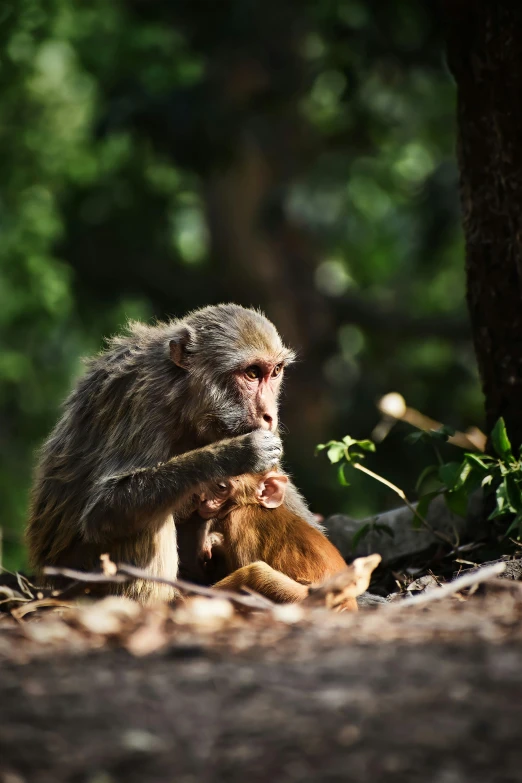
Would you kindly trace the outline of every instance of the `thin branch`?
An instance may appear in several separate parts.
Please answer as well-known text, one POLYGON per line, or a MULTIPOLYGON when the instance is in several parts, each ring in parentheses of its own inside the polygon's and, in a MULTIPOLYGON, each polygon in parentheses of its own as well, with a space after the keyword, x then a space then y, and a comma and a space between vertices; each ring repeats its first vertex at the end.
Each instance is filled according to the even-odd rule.
POLYGON ((189 594, 199 595, 213 599, 224 598, 238 605, 251 609, 267 610, 273 608, 273 603, 262 596, 248 596, 224 590, 216 590, 179 579, 171 580, 156 576, 136 567, 125 564, 118 564, 118 574, 108 575, 98 572, 84 572, 68 568, 46 567, 43 572, 50 576, 62 576, 86 584, 123 584, 133 579, 137 579, 167 585, 189 594))
POLYGON ((20 622, 24 616, 41 608, 62 608, 71 609, 72 605, 71 603, 65 603, 60 600, 52 598, 45 598, 27 602, 23 605, 11 610, 11 615, 16 621, 20 622))
POLYGON ((396 493, 402 500, 415 517, 419 519, 422 524, 428 529, 430 533, 455 549, 455 542, 449 537, 439 531, 435 530, 425 518, 419 514, 415 506, 410 502, 402 489, 359 463, 352 463, 353 467, 363 472, 386 486, 396 493))
POLYGON ((193 583, 180 579, 170 580, 152 575, 143 570, 136 567, 125 564, 118 564, 118 572, 127 575, 131 577, 168 585, 188 593, 199 595, 213 599, 220 598, 226 598, 231 601, 235 601, 251 608, 261 608, 263 609, 272 608, 274 604, 268 599, 257 594, 251 597, 243 596, 235 592, 207 587, 193 583))
POLYGON ((125 583, 129 581, 129 577, 123 574, 107 575, 100 572, 85 572, 74 569, 49 566, 44 568, 44 574, 51 576, 59 576, 74 580, 82 583, 119 584, 125 583))

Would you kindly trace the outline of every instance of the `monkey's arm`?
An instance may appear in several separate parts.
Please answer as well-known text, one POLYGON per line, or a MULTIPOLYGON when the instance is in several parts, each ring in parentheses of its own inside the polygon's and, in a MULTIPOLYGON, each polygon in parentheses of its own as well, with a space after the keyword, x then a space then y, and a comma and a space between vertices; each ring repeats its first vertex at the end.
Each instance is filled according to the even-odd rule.
POLYGON ((249 472, 263 472, 280 459, 282 450, 280 438, 268 430, 256 430, 247 434, 221 441, 177 456, 166 462, 153 467, 141 468, 103 477, 95 484, 88 504, 81 518, 81 528, 85 540, 96 542, 133 535, 146 528, 159 527, 164 524, 166 513, 175 512, 202 484, 249 472))

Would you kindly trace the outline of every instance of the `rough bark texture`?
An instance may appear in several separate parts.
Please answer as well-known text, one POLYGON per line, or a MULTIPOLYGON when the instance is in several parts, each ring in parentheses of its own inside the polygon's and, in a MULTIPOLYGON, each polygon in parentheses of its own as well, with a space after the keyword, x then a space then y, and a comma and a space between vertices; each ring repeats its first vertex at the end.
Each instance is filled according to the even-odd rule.
POLYGON ((458 87, 458 149, 461 178, 461 194, 466 245, 467 295, 477 358, 485 395, 487 427, 489 432, 499 416, 504 416, 511 438, 517 445, 522 443, 522 407, 520 403, 522 380, 522 75, 522 4, 508 0, 487 0, 477 3, 461 1, 445 3, 448 28, 448 60, 458 87))

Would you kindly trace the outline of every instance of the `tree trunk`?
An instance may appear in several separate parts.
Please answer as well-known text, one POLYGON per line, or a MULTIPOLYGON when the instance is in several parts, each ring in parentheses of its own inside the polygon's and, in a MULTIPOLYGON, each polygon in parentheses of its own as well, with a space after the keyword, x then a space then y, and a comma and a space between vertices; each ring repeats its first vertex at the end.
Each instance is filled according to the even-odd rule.
POLYGON ((522 4, 508 0, 457 0, 447 0, 446 7, 448 26, 448 62, 457 83, 458 144, 461 196, 466 247, 467 295, 477 359, 485 397, 486 423, 489 432, 500 415, 505 418, 509 435, 516 445, 522 444, 522 56, 522 4))

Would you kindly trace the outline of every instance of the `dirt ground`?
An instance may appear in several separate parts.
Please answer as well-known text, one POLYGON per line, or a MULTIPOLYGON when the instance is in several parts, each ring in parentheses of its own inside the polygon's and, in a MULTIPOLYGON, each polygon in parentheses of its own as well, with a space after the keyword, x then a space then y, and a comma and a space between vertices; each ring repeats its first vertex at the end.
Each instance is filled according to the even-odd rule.
POLYGON ((106 610, 56 611, 16 622, 6 616, 0 623, 0 780, 4 783, 110 783, 227 782, 326 782, 429 781, 435 783, 503 783, 522 780, 522 585, 497 581, 468 596, 462 595, 420 607, 391 605, 353 615, 335 615, 324 610, 301 612, 291 607, 281 612, 237 615, 224 604, 200 598, 183 610, 133 610, 128 614, 106 610))

